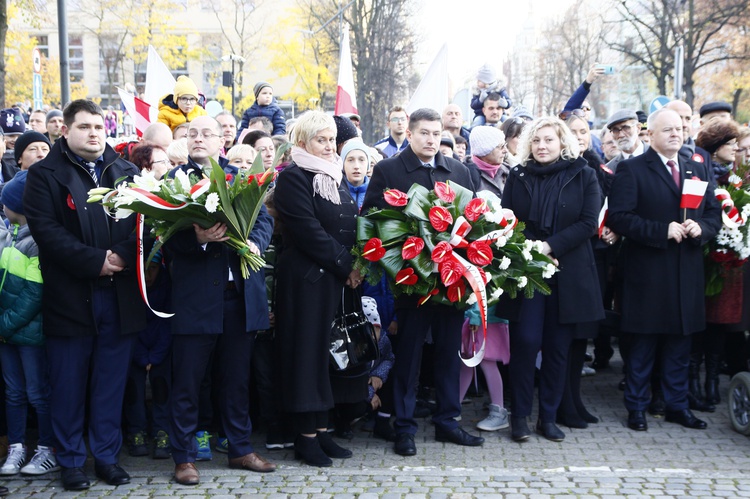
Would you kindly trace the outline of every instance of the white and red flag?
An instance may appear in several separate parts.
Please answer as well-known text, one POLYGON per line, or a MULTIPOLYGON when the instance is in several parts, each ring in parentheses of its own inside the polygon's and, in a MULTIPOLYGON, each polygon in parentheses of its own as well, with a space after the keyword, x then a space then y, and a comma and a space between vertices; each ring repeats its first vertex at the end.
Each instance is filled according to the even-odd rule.
POLYGON ((608 196, 604 201, 603 205, 600 211, 598 218, 598 236, 601 238, 607 219, 608 215, 608 196))
POLYGON ((349 28, 345 25, 341 43, 338 82, 336 97, 334 115, 340 115, 343 113, 348 113, 359 114, 357 109, 353 73, 349 40, 349 28))
POLYGON ((133 119, 135 128, 138 136, 142 136, 143 131, 151 124, 150 110, 151 106, 146 102, 132 94, 118 87, 118 92, 124 106, 133 119))
POLYGON ((700 205, 704 197, 708 184, 708 182, 700 180, 696 177, 684 180, 683 185, 680 208, 689 209, 697 209, 700 205))

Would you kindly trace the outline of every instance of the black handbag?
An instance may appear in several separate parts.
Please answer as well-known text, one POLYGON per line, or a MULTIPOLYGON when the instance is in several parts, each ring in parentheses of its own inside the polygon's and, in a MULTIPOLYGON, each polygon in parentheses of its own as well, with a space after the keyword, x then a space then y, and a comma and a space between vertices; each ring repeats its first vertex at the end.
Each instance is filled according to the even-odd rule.
POLYGON ((357 291, 346 288, 342 292, 342 304, 331 326, 330 343, 329 351, 331 368, 335 371, 345 371, 359 367, 379 359, 380 355, 378 344, 373 325, 368 321, 362 309, 361 297, 357 291))

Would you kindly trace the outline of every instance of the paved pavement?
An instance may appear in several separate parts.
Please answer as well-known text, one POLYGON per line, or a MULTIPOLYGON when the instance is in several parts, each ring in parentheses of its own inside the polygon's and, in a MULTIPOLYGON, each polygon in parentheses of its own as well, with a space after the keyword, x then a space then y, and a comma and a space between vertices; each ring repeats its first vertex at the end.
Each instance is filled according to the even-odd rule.
MULTIPOLYGON (((198 463, 202 480, 198 487, 184 487, 171 482, 172 462, 128 457, 124 451, 121 463, 133 476, 132 484, 116 487, 97 482, 85 493, 64 492, 57 473, 37 479, 16 478, 6 482, 12 497, 55 498, 101 497, 118 498, 213 498, 288 497, 383 498, 554 497, 750 497, 750 440, 731 429, 725 402, 714 414, 696 413, 710 424, 706 431, 690 430, 649 416, 649 432, 634 432, 626 428, 622 396, 616 387, 620 377, 620 363, 615 361, 612 368, 583 380, 583 395, 590 411, 601 418, 601 422, 583 430, 562 429, 568 434, 563 443, 553 443, 536 436, 522 444, 511 442, 508 430, 481 433, 487 440, 481 448, 467 448, 435 442, 429 420, 424 420, 416 439, 419 454, 408 459, 394 454, 391 445, 358 430, 348 446, 354 451, 354 458, 335 461, 333 468, 319 469, 299 464, 291 451, 264 451, 262 436, 257 436, 257 449, 280 465, 276 473, 260 474, 227 469, 225 455, 214 453, 214 461, 198 463)), ((474 424, 485 416, 484 400, 477 399, 463 407, 462 426, 476 434, 474 424)), ((722 395, 725 400, 728 380, 724 375, 721 380, 722 395)), ((86 467, 93 478, 93 463, 86 467)))

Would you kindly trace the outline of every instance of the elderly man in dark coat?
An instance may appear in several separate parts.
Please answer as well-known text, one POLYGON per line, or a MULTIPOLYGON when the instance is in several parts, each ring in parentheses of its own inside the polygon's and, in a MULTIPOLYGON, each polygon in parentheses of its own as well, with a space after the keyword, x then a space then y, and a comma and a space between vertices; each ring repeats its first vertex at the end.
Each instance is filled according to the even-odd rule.
POLYGON ((659 343, 664 398, 666 405, 666 420, 694 429, 706 429, 706 423, 696 418, 688 408, 688 365, 691 341, 690 335, 705 329, 704 281, 702 246, 715 236, 721 225, 720 207, 709 187, 698 209, 680 209, 681 194, 685 180, 696 177, 707 182, 711 179, 705 165, 678 155, 683 142, 681 117, 673 110, 662 109, 649 116, 649 132, 652 147, 642 155, 620 163, 610 192, 608 225, 617 233, 625 237, 621 252, 624 268, 621 331, 630 334, 632 342, 626 376, 625 405, 629 412, 628 426, 635 431, 646 431, 647 425, 644 412, 649 404, 648 385, 659 343))
MULTIPOLYGON (((428 303, 417 308, 415 296, 399 298, 396 305, 399 317, 398 330, 399 341, 395 351, 396 359, 393 369, 396 442, 394 448, 396 453, 407 456, 416 455, 414 437, 418 427, 414 417, 417 383, 422 354, 422 348, 429 329, 435 344, 435 376, 437 411, 433 417, 437 440, 472 446, 482 445, 484 439, 469 434, 460 428, 455 418, 460 415, 459 384, 460 360, 457 353, 460 347, 460 332, 464 314, 453 307, 428 303)), ((387 208, 382 194, 386 188, 394 188, 407 192, 413 183, 418 183, 432 190, 435 182, 450 180, 473 190, 473 184, 468 169, 458 161, 444 156, 438 151, 442 128, 441 116, 431 109, 419 109, 411 115, 407 136, 410 145, 396 156, 383 161, 376 166, 361 211, 366 212, 370 207, 387 208)))

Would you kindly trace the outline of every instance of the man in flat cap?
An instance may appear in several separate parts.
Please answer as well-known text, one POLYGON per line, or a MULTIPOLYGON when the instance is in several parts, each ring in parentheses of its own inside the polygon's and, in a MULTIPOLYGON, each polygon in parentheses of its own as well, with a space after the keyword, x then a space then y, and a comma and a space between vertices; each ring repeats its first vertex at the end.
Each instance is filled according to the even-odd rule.
POLYGON ((610 116, 605 127, 610 131, 618 146, 619 152, 612 160, 607 163, 607 167, 614 172, 618 164, 622 161, 643 154, 648 147, 639 139, 640 125, 637 114, 634 110, 624 109, 616 112, 610 116))
POLYGON ((704 104, 699 110, 700 120, 701 127, 710 120, 715 119, 729 120, 733 118, 731 115, 733 110, 732 105, 726 102, 720 101, 715 101, 704 104))

